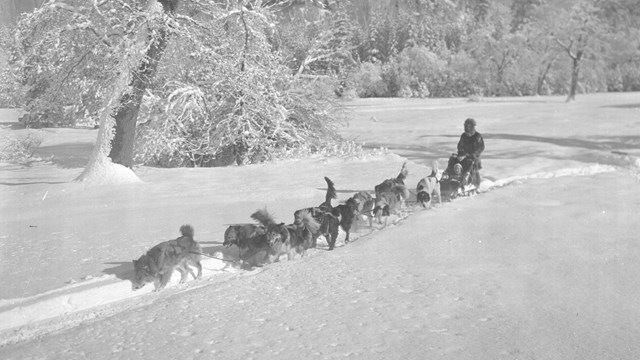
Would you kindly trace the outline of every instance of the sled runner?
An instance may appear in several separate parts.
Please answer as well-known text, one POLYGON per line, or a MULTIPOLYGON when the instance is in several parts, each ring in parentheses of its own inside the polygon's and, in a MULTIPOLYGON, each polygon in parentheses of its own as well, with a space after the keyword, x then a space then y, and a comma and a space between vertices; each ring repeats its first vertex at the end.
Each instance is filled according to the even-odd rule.
POLYGON ((440 188, 443 201, 450 201, 461 196, 470 196, 478 193, 478 189, 480 182, 480 176, 478 167, 476 162, 474 161, 470 167, 469 171, 464 172, 456 154, 452 154, 447 169, 445 169, 440 180, 440 188))

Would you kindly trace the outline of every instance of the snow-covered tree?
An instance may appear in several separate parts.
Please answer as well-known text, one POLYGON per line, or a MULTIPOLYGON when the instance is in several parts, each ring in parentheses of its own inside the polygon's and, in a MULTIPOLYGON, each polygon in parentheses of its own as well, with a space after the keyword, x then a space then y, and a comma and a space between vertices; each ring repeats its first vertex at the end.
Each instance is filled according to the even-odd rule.
POLYGON ((211 166, 231 151, 237 162, 261 161, 275 152, 302 146, 313 148, 322 146, 320 139, 335 139, 336 118, 327 102, 301 93, 274 49, 272 12, 275 7, 287 6, 286 2, 241 1, 215 2, 208 1, 144 0, 94 1, 68 0, 49 2, 20 21, 17 38, 20 45, 15 55, 24 85, 28 87, 30 102, 26 108, 33 113, 61 106, 73 107, 85 122, 100 120, 100 128, 99 143, 92 161, 100 162, 105 153, 115 163, 131 168, 136 155, 141 162, 169 166, 211 166), (144 111, 143 129, 137 130, 141 106, 144 111), (133 151, 136 143, 141 151, 133 151))

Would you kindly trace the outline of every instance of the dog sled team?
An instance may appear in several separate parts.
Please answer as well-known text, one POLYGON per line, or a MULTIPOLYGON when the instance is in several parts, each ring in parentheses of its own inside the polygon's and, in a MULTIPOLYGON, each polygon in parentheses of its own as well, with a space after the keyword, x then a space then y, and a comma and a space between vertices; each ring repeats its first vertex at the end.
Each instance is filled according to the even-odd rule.
MULTIPOLYGON (((345 244, 349 243, 351 230, 359 218, 366 218, 371 228, 375 222, 386 225, 389 216, 399 213, 409 197, 409 190, 404 182, 409 173, 405 162, 397 176, 383 181, 374 188, 374 196, 365 191, 357 192, 342 204, 333 207, 332 200, 338 197, 333 181, 326 176, 327 190, 324 202, 315 207, 306 208, 295 211, 293 224, 278 223, 266 209, 259 209, 250 216, 256 223, 230 225, 225 231, 223 245, 227 247, 235 245, 240 250, 240 259, 247 267, 275 262, 285 255, 289 261, 296 255, 303 256, 309 248, 316 248, 319 236, 325 237, 329 251, 334 249, 340 228, 345 232, 345 244)), ((416 199, 418 204, 425 208, 430 207, 434 197, 440 202, 476 193, 480 180, 479 171, 481 167, 480 156, 484 149, 483 137, 475 131, 476 121, 468 118, 464 124, 465 132, 461 135, 456 152, 449 159, 447 167, 439 178, 435 165, 431 174, 420 180, 416 187, 416 199)), ((154 246, 137 260, 133 261, 134 268, 133 291, 153 281, 156 292, 166 286, 174 270, 178 270, 181 275, 180 283, 185 282, 190 273, 195 280, 202 277, 202 249, 194 239, 194 228, 184 224, 180 229, 181 236, 174 240, 166 241, 154 246), (192 271, 191 266, 197 269, 197 275, 192 271)))

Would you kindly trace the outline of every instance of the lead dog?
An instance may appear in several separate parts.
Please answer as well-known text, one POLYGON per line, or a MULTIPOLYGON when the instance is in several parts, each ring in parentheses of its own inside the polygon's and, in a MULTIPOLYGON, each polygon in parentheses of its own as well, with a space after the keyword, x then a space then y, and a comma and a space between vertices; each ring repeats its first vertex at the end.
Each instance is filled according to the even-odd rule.
POLYGON ((437 197, 438 204, 441 204, 441 197, 440 184, 437 178, 435 168, 430 175, 420 180, 416 187, 417 193, 417 202, 425 208, 430 207, 432 202, 432 198, 435 194, 437 197))
POLYGON ((186 282, 189 272, 196 279, 200 279, 202 275, 202 267, 200 262, 202 251, 201 246, 193 239, 194 233, 194 228, 190 225, 182 225, 180 231, 182 236, 177 239, 163 242, 153 247, 149 250, 137 260, 133 260, 134 270, 134 278, 132 281, 132 290, 136 290, 142 288, 147 282, 153 282, 155 287, 153 291, 158 291, 164 288, 170 279, 174 269, 178 270, 181 275, 180 283, 186 282), (189 266, 194 265, 198 270, 197 277, 189 266))

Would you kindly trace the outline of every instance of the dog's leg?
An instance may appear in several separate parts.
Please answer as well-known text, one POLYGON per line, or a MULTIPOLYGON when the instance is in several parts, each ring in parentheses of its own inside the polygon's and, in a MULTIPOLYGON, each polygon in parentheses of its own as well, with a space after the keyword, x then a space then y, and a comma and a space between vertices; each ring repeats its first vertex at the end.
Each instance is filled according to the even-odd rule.
POLYGON ((189 275, 190 273, 195 280, 197 278, 190 265, 196 266, 195 262, 191 262, 191 261, 186 264, 185 263, 185 268, 188 272, 189 275))
MULTIPOLYGON (((194 257, 189 257, 184 263, 184 270, 188 273, 185 277, 188 277, 188 274, 190 274, 191 274, 194 279, 198 279, 197 278, 191 267, 192 266, 198 267, 199 260, 192 258, 194 257)), ((186 278, 185 281, 187 280, 186 278)))
POLYGON ((336 226, 333 230, 332 228, 331 234, 329 236, 330 241, 329 246, 329 250, 333 250, 335 246, 335 242, 336 243, 339 230, 338 227, 340 226, 336 226))
POLYGON ((310 247, 312 248, 316 248, 317 246, 317 240, 321 233, 317 233, 312 236, 310 247))
POLYGON ((241 263, 241 266, 248 265, 250 268, 254 262, 255 259, 253 258, 257 252, 253 249, 249 249, 248 251, 243 253, 243 255, 240 259, 241 263))
POLYGON ((349 222, 346 222, 342 227, 345 232, 345 238, 344 242, 345 244, 349 243, 350 231, 351 228, 355 220, 355 218, 353 218, 353 220, 349 222))
POLYGON ((275 262, 279 262, 282 254, 280 251, 274 251, 272 254, 272 258, 270 262, 272 263, 275 262))
MULTIPOLYGON (((198 272, 197 276, 194 276, 194 279, 198 280, 202 278, 202 267, 200 259, 195 262, 196 269, 197 267, 198 272)), ((194 275, 192 271, 191 270, 191 274, 194 275)))
POLYGON ((167 273, 163 273, 161 274, 160 283, 158 287, 155 291, 159 291, 165 288, 171 277, 172 271, 168 271, 167 273))
POLYGON ((189 267, 188 264, 185 263, 184 265, 176 267, 179 272, 181 277, 179 283, 182 284, 186 282, 188 275, 189 272, 192 272, 189 267))

